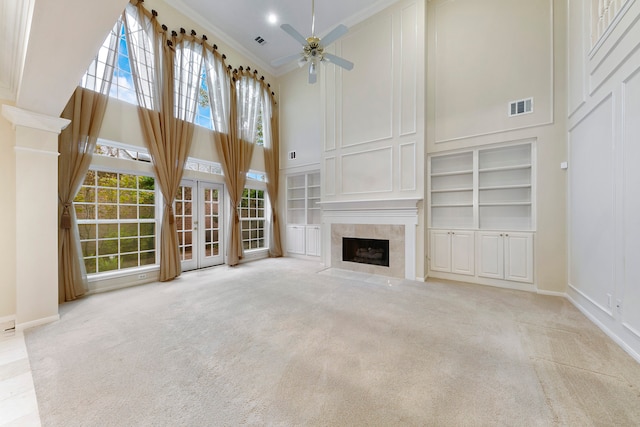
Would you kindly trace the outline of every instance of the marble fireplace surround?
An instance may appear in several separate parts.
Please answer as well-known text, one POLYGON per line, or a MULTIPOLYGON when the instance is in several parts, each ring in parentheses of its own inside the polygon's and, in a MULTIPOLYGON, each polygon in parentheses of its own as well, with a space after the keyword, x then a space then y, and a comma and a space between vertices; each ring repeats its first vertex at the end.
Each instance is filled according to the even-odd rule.
POLYGON ((320 203, 322 208, 323 236, 323 260, 324 264, 331 267, 373 274, 377 274, 397 278, 416 279, 416 229, 418 222, 418 210, 417 205, 420 199, 392 199, 390 200, 334 201, 320 203), (381 239, 389 240, 390 262, 390 267, 379 266, 342 261, 342 237, 381 239))

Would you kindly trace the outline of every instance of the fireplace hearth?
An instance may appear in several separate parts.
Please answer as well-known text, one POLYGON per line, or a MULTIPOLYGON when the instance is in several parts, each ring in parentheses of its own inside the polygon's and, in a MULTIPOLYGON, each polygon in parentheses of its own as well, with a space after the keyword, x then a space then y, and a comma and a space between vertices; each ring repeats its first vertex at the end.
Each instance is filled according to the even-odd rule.
POLYGON ((342 237, 342 261, 389 267, 389 240, 342 237))

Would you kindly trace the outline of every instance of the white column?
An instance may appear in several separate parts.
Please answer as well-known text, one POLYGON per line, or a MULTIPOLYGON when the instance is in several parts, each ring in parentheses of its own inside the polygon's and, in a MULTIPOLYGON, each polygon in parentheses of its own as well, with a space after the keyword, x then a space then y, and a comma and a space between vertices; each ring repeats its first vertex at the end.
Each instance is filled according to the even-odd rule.
POLYGON ((16 202, 16 327, 22 329, 53 321, 58 319, 58 134, 69 124, 69 120, 39 114, 6 105, 2 105, 2 113, 12 124, 15 130, 16 202))

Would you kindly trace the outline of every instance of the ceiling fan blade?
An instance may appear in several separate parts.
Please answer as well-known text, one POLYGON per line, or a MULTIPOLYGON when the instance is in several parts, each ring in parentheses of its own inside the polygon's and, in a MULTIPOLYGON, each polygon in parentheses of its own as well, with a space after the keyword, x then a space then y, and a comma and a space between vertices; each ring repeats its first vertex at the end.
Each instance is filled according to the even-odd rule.
POLYGON ((295 60, 297 60, 302 57, 302 53, 295 53, 297 54, 290 55, 276 59, 271 62, 272 67, 279 67, 295 60))
POLYGON ((301 35, 298 31, 288 24, 283 24, 282 26, 281 24, 281 29, 288 33, 289 35, 295 39, 304 47, 306 47, 308 43, 305 37, 301 35))
POLYGON ((332 54, 328 53, 324 53, 324 58, 330 62, 343 68, 347 70, 352 70, 354 66, 355 65, 351 62, 347 60, 332 54))
POLYGON ((325 47, 331 44, 343 36, 348 33, 348 29, 344 24, 340 24, 331 31, 323 38, 321 40, 322 46, 325 47))
POLYGON ((317 71, 313 63, 310 63, 309 70, 309 75, 308 80, 309 84, 315 84, 317 81, 317 71))

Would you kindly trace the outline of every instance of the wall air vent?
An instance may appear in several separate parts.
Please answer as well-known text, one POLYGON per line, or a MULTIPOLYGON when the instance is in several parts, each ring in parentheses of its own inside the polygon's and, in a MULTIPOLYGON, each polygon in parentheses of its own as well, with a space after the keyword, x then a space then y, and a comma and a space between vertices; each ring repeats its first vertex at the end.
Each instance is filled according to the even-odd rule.
POLYGON ((291 151, 288 153, 288 157, 291 161, 292 160, 296 159, 296 153, 295 151, 291 151))
POLYGON ((265 45, 267 43, 265 39, 260 36, 257 36, 254 40, 260 45, 265 45))
POLYGON ((516 116, 524 114, 533 113, 533 98, 529 98, 510 102, 509 107, 509 116, 516 116))

